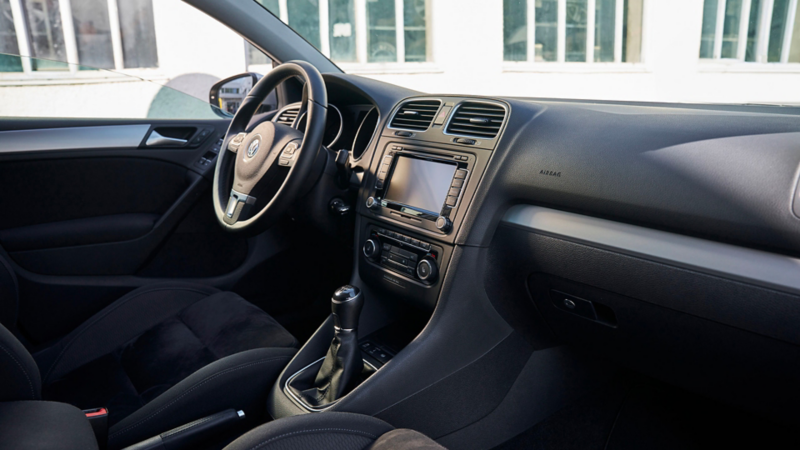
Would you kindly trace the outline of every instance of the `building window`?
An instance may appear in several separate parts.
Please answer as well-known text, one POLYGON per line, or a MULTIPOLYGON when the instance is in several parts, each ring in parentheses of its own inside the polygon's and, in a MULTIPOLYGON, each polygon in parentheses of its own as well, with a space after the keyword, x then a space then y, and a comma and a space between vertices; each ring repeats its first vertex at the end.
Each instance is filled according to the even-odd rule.
POLYGON ((430 0, 255 0, 293 29, 333 61, 349 63, 397 63, 430 61, 430 40, 428 14, 430 0))
POLYGON ((643 0, 503 0, 504 15, 504 61, 535 62, 641 62, 643 0))
POLYGON ((21 58, 14 55, 19 55, 18 41, 14 24, 14 14, 11 8, 10 0, 0 0, 0 72, 22 72, 22 66, 21 58))
POLYGON ((158 67, 153 7, 152 0, 118 0, 120 36, 124 68, 149 68, 158 67))
POLYGON ((799 0, 705 0, 700 51, 700 59, 728 59, 748 62, 773 63, 800 63, 800 14, 797 14, 799 0))
POLYGON ((152 0, 0 0, 0 51, 16 55, 29 55, 33 58, 20 58, 6 55, 0 56, 0 72, 58 70, 62 71, 97 68, 106 69, 149 68, 158 66, 153 15, 152 0))

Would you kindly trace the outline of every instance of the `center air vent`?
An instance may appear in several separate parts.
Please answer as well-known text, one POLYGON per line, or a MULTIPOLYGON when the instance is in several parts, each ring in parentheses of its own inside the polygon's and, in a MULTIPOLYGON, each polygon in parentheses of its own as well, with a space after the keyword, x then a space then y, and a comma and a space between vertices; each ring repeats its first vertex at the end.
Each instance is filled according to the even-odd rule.
POLYGON ((491 139, 497 136, 502 126, 505 116, 505 108, 497 104, 478 102, 464 102, 458 106, 446 130, 446 133, 487 139, 491 139))
POLYGON ((411 101, 403 104, 395 115, 389 127, 419 131, 423 131, 427 130, 434 118, 441 104, 440 100, 422 100, 418 101, 411 101))
POLYGON ((290 126, 293 124, 299 112, 299 106, 295 107, 292 107, 284 109, 275 120, 275 122, 285 125, 290 126))

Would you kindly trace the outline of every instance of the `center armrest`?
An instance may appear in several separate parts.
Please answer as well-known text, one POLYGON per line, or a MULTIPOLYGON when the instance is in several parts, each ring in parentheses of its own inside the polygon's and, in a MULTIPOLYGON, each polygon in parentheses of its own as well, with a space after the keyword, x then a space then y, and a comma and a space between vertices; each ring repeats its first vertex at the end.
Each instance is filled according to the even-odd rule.
POLYGON ((98 449, 96 438, 89 421, 81 410, 73 406, 62 403, 42 401, 18 401, 14 402, 0 402, 0 440, 4 448, 11 448, 19 450, 53 448, 98 449))

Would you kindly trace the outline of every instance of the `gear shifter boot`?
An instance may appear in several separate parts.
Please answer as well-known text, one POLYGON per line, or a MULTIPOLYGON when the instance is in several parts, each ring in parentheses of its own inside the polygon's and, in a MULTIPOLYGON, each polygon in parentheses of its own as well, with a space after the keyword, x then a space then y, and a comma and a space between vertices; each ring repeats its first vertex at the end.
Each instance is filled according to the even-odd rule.
POLYGON ((322 365, 317 375, 312 388, 302 391, 303 397, 313 406, 320 406, 334 402, 349 390, 362 372, 363 368, 363 362, 360 350, 357 343, 357 335, 355 331, 337 331, 322 365))
POLYGON ((331 299, 334 324, 334 337, 320 369, 317 374, 312 387, 305 389, 290 386, 310 405, 316 407, 331 403, 339 399, 357 382, 364 368, 364 364, 359 346, 357 333, 358 321, 363 304, 363 296, 358 288, 351 286, 344 286, 336 291, 331 299))

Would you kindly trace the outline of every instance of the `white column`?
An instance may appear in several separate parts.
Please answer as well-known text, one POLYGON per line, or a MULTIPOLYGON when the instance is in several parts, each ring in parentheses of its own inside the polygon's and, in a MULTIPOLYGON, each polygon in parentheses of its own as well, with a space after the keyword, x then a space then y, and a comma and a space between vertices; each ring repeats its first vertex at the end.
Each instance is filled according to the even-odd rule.
POLYGON ((366 0, 355 0, 355 25, 354 30, 356 38, 356 47, 357 61, 362 64, 368 62, 368 29, 366 0))
POLYGON ((790 0, 785 25, 780 63, 787 63, 789 58, 791 42, 796 16, 796 12, 798 4, 798 0, 790 0))
POLYGON ((326 56, 330 58, 330 47, 329 16, 329 0, 319 0, 319 19, 320 41, 320 51, 326 56))
POLYGON ((279 16, 280 20, 287 24, 289 23, 288 10, 288 6, 287 4, 288 0, 279 0, 279 16))
POLYGON ((565 62, 565 51, 566 29, 566 0, 558 0, 557 19, 557 62, 561 63, 565 62))
POLYGON ((592 63, 594 60, 595 34, 596 14, 596 0, 587 0, 587 19, 586 60, 587 63, 592 63))
MULTIPOLYGON (((117 0, 108 0, 109 25, 110 29, 115 69, 120 70, 124 68, 124 58, 121 34, 121 30, 117 0)), ((127 0, 119 0, 123 2, 127 0)))
POLYGON ((404 30, 404 4, 403 0, 395 0, 396 31, 396 44, 397 62, 401 63, 405 62, 405 53, 404 30))
POLYGON ((726 0, 718 0, 717 7, 714 45, 713 52, 713 58, 718 60, 721 56, 722 42, 723 38, 724 22, 726 4, 726 0))
POLYGON ((79 60, 76 36, 73 21, 70 0, 60 0, 59 4, 63 35, 65 46, 67 62, 70 64, 69 69, 72 72, 76 72, 78 69, 79 60))
POLYGON ((751 7, 751 0, 743 0, 742 5, 739 25, 737 51, 737 60, 744 61, 746 56, 747 38, 749 27, 749 19, 751 7))
POLYGON ((757 43, 756 62, 764 63, 768 62, 768 50, 772 13, 774 4, 773 0, 763 0, 761 10, 759 16, 757 39, 757 43))
POLYGON ((29 73, 32 71, 32 67, 30 57, 32 54, 28 38, 27 25, 23 12, 21 0, 10 0, 11 11, 13 16, 13 20, 15 29, 19 53, 22 57, 21 62, 24 73, 29 73))
POLYGON ((616 0, 615 7, 615 29, 614 52, 614 62, 618 63, 622 62, 623 34, 624 6, 624 0, 616 0))
POLYGON ((530 63, 535 61, 535 6, 536 0, 527 0, 526 21, 527 26, 526 29, 526 46, 527 50, 526 61, 530 63))

